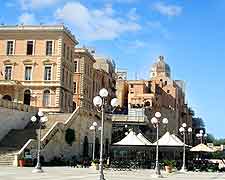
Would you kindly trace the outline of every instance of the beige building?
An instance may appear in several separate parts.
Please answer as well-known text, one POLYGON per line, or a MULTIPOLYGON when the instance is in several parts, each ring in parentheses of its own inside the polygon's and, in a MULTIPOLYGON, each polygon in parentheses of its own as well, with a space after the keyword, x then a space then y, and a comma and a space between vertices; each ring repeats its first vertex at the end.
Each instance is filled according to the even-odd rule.
POLYGON ((85 108, 89 110, 93 109, 93 98, 99 94, 100 89, 105 88, 108 90, 109 94, 109 100, 113 97, 115 97, 115 82, 116 84, 115 75, 115 66, 112 61, 106 58, 97 56, 93 53, 87 48, 75 48, 74 55, 74 64, 75 68, 74 77, 74 90, 73 103, 74 107, 79 106, 85 108))
POLYGON ((78 43, 77 41, 70 31, 62 25, 50 26, 46 26, 42 25, 38 26, 29 26, 19 25, 17 26, 0 26, 0 69, 1 73, 0 78, 0 93, 3 99, 19 102, 29 105, 37 106, 44 111, 57 112, 71 112, 73 108, 72 102, 73 92, 73 83, 74 65, 73 56, 74 48, 78 43))
MULTIPOLYGON (((141 116, 147 116, 148 120, 144 122, 150 128, 145 128, 145 132, 150 138, 155 135, 155 131, 150 121, 156 111, 160 111, 163 117, 169 118, 168 129, 171 133, 179 134, 178 133, 179 128, 184 121, 190 128, 192 125, 192 114, 185 102, 184 82, 179 80, 173 80, 171 77, 171 71, 169 66, 164 60, 164 56, 159 56, 159 57, 156 63, 154 63, 150 71, 150 80, 128 80, 124 79, 120 72, 118 73, 117 86, 117 96, 120 100, 120 106, 125 108, 127 103, 128 105, 127 117, 123 116, 125 121, 123 124, 134 124, 134 118, 130 118, 133 116, 137 116, 137 124, 141 116), (144 113, 143 115, 140 115, 140 109, 142 109, 144 113), (124 100, 127 99, 127 102, 124 100), (131 122, 129 122, 129 118, 131 122)), ((114 122, 114 126, 119 123, 121 124, 123 122, 118 122, 118 114, 113 117, 114 122)), ((166 128, 162 127, 161 134, 165 133, 165 129, 166 128)), ((123 108, 119 111, 127 112, 123 108)), ((118 112, 120 115, 121 117, 121 112, 118 112)))

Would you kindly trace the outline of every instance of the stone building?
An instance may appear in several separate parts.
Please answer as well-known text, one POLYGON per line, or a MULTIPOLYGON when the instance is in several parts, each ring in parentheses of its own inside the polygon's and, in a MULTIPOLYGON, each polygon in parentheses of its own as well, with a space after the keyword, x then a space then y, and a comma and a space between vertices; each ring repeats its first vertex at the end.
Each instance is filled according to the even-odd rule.
MULTIPOLYGON (((1 130, 0 149, 0 164, 5 163, 12 164, 13 159, 16 166, 18 158, 24 158, 25 154, 30 153, 35 159, 36 147, 37 143, 38 126, 30 121, 30 117, 37 114, 38 109, 43 111, 48 120, 42 130, 42 155, 46 161, 50 161, 56 157, 60 157, 63 153, 65 159, 71 159, 73 155, 80 159, 90 157, 91 159, 93 143, 93 132, 89 130, 93 122, 97 122, 99 128, 101 119, 101 115, 97 112, 93 106, 93 97, 97 95, 102 87, 109 89, 110 99, 115 91, 115 81, 114 77, 115 73, 115 68, 109 60, 102 58, 101 67, 94 68, 94 63, 99 61, 86 48, 74 48, 78 43, 76 39, 69 30, 62 25, 49 26, 45 25, 35 26, 30 26, 20 25, 18 26, 0 26, 0 99, 0 107, 4 106, 4 108, 0 108, 4 112, 0 119, 4 124, 7 119, 9 120, 7 127, 2 126, 1 130), (67 135, 68 130, 74 133, 74 141, 69 143, 65 140, 67 135), (22 111, 29 112, 26 118, 20 116, 26 113, 21 113, 16 111, 22 111), (13 112, 11 118, 6 118, 7 112, 13 112), (11 154, 16 153, 15 159, 11 154), (15 118, 16 113, 21 115, 15 118), (5 156, 9 157, 6 162, 5 156)), ((105 114, 104 141, 104 155, 109 156, 109 146, 111 143, 111 134, 112 124, 111 117, 105 114)), ((100 134, 98 130, 96 140, 96 157, 98 157, 99 152, 100 134)))
POLYGON ((19 25, 17 26, 0 26, 0 69, 1 73, 0 78, 0 93, 4 99, 20 102, 29 105, 38 106, 41 110, 51 112, 72 112, 73 82, 74 63, 73 58, 74 47, 78 44, 78 42, 69 30, 62 25, 50 26, 41 25, 39 26, 29 26, 19 25))
POLYGON ((97 56, 87 48, 75 48, 74 59, 75 70, 74 75, 74 101, 73 103, 74 107, 78 106, 83 107, 90 110, 94 108, 93 105, 93 101, 92 103, 93 98, 99 94, 100 89, 105 88, 108 90, 109 94, 108 99, 111 100, 114 96, 115 98, 115 86, 116 81, 115 76, 115 64, 110 60, 106 58, 97 56))
MULTIPOLYGON (((163 56, 159 56, 159 57, 156 63, 154 63, 150 71, 150 80, 129 80, 117 79, 117 87, 115 87, 119 90, 117 93, 120 100, 121 106, 125 108, 128 103, 128 114, 124 116, 124 123, 122 117, 120 123, 118 120, 118 114, 113 115, 113 127, 115 132, 119 123, 123 130, 125 125, 135 125, 137 128, 142 130, 150 139, 154 139, 155 134, 155 130, 152 125, 150 121, 156 111, 161 112, 162 116, 168 118, 169 122, 167 128, 161 126, 160 135, 164 134, 168 129, 172 133, 179 135, 179 129, 182 123, 187 123, 188 127, 192 127, 192 114, 185 102, 185 97, 184 82, 180 80, 173 80, 171 77, 171 71, 169 65, 165 61, 163 56), (126 99, 127 97, 127 102, 121 99, 126 99), (140 119, 142 119, 141 124, 140 123, 140 119), (136 121, 133 119, 137 119, 136 121)), ((121 112, 116 112, 119 113, 121 117, 121 112)))

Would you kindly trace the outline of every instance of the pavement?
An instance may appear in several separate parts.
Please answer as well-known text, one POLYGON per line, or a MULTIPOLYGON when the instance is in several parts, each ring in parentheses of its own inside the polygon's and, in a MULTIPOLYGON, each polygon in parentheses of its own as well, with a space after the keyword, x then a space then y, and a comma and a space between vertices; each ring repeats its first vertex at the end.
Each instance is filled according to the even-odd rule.
MULTIPOLYGON (((99 180, 98 171, 92 168, 81 168, 59 167, 43 167, 44 173, 32 173, 33 168, 27 167, 20 168, 12 167, 6 167, 2 166, 0 169, 0 180, 99 180)), ((108 170, 104 170, 105 178, 107 180, 147 180, 154 179, 154 170, 143 170, 121 171, 117 171, 110 169, 108 170)), ((161 179, 176 180, 225 180, 225 173, 212 173, 196 172, 192 172, 182 173, 176 172, 169 174, 162 172, 163 178, 161 179)))

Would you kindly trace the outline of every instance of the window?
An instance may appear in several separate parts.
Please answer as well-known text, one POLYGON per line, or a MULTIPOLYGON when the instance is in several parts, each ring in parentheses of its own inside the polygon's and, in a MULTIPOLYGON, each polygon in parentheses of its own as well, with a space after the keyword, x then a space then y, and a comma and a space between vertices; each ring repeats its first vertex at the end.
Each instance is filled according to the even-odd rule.
POLYGON ((133 88, 133 84, 131 84, 131 88, 133 88))
POLYGON ((77 91, 77 84, 78 83, 74 82, 74 92, 76 95, 77 91))
POLYGON ((53 48, 53 41, 46 41, 46 55, 48 56, 52 56, 53 48))
POLYGON ((67 60, 69 60, 69 54, 70 52, 69 47, 67 47, 67 60))
POLYGON ((27 55, 33 55, 34 45, 34 41, 27 41, 27 55))
POLYGON ((62 84, 64 84, 64 68, 62 68, 62 84))
POLYGON ((76 61, 74 61, 74 72, 77 72, 78 64, 78 62, 76 61))
POLYGON ((49 106, 50 102, 50 91, 49 90, 45 90, 43 96, 43 106, 46 106, 44 107, 49 106))
POLYGON ((44 75, 44 80, 51 80, 51 66, 45 66, 44 75))
POLYGON ((167 85, 167 81, 166 82, 165 80, 164 85, 167 85))
POLYGON ((7 41, 7 53, 6 51, 7 55, 13 55, 14 53, 14 41, 7 41))
POLYGON ((5 80, 11 80, 12 78, 12 67, 10 66, 6 66, 5 69, 5 80))
POLYGON ((167 90, 167 93, 170 93, 170 90, 167 90))
POLYGON ((66 49, 66 44, 64 42, 63 47, 63 56, 65 59, 66 49))
POLYGON ((73 60, 73 52, 71 48, 71 55, 70 53, 71 57, 70 56, 71 60, 72 62, 73 60))
POLYGON ((33 67, 27 66, 25 68, 25 80, 31 80, 32 68, 33 67))

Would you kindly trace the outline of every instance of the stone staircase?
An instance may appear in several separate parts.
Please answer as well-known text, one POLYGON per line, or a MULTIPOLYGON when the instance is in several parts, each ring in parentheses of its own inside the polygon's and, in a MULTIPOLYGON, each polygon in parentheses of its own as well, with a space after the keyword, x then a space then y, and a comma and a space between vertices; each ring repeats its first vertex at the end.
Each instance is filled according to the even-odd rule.
MULTIPOLYGON (((14 153, 18 152, 25 144, 29 139, 37 139, 39 130, 38 124, 30 122, 29 122, 25 128, 23 129, 14 129, 9 132, 0 142, 0 165, 6 165, 11 166, 13 163, 14 157, 14 153)), ((48 116, 48 120, 42 128, 42 138, 57 121, 60 122, 64 123, 68 119, 71 114, 69 113, 67 114, 49 114, 48 116)))

